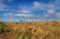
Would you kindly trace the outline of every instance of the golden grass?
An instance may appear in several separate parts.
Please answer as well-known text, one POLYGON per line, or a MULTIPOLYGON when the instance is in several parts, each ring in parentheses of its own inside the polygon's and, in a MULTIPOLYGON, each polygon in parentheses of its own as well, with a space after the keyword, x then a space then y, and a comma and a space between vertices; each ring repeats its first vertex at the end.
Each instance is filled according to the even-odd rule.
POLYGON ((4 22, 4 24, 6 24, 9 30, 11 30, 10 32, 5 32, 0 34, 0 39, 60 39, 60 20, 54 21, 53 19, 52 21, 36 21, 36 22, 4 22), (1 38, 4 37, 4 38, 1 38), (2 35, 3 35, 3 36, 2 35), (2 36, 2 37, 1 37, 2 36))

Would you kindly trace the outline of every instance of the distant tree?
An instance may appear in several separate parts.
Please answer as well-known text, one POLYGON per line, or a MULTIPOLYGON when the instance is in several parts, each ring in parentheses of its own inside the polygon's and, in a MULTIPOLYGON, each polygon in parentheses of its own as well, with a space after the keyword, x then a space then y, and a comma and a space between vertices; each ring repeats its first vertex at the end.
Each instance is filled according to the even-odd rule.
POLYGON ((23 22, 23 20, 20 20, 20 22, 23 22))

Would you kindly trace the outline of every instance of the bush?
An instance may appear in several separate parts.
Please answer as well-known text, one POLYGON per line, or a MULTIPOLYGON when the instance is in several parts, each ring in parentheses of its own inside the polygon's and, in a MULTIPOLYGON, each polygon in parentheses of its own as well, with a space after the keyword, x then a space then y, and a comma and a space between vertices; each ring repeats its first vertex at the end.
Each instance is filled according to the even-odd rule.
POLYGON ((0 25, 0 33, 7 32, 5 31, 9 32, 10 32, 10 31, 7 26, 7 25, 1 22, 0 23, 1 27, 0 25))

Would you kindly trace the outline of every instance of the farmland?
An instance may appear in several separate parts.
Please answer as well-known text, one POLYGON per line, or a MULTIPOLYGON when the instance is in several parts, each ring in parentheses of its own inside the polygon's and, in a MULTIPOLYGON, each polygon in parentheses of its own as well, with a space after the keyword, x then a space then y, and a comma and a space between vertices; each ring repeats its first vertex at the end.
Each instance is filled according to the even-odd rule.
POLYGON ((48 21, 37 21, 33 22, 35 21, 31 22, 0 22, 0 39, 60 39, 60 20, 57 20, 53 21, 55 20, 52 20, 48 21))

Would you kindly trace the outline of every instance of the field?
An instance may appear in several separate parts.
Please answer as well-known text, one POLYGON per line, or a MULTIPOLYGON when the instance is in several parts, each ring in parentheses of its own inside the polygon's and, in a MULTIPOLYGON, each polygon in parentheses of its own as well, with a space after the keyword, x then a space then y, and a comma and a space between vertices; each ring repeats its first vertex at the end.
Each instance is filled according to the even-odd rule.
POLYGON ((33 22, 35 21, 29 22, 0 22, 0 39, 60 39, 60 20, 57 20, 53 21, 55 20, 52 20, 48 21, 37 21, 33 22))

